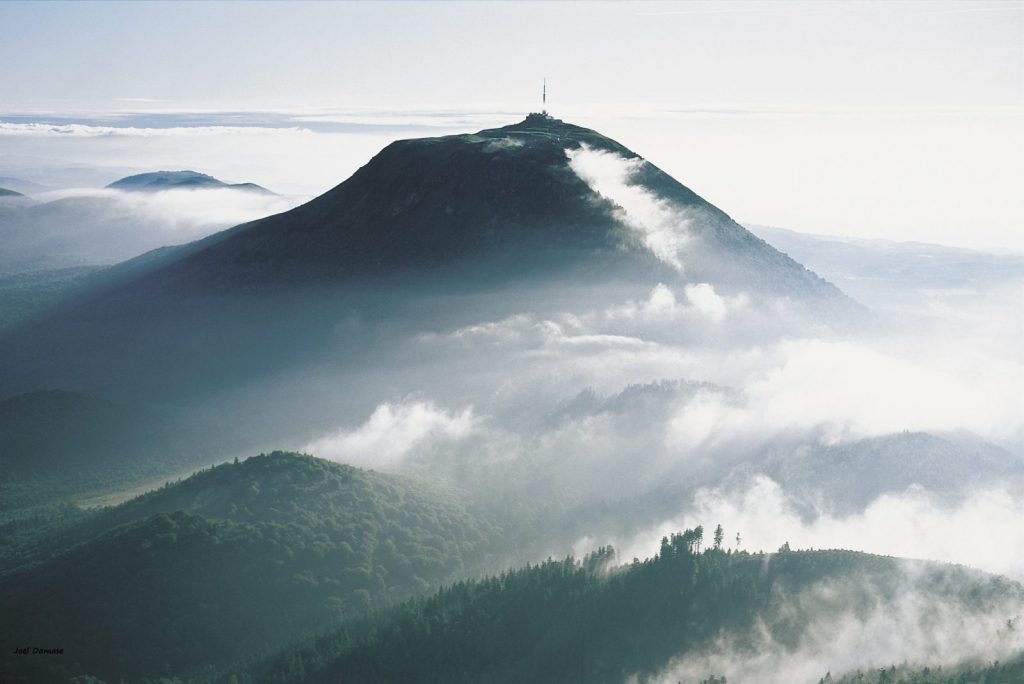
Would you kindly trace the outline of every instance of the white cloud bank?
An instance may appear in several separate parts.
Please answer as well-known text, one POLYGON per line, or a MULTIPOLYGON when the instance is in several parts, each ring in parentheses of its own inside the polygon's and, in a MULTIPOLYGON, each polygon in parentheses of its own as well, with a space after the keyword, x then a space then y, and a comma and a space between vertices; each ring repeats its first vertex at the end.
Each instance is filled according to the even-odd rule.
POLYGON ((228 188, 175 189, 149 193, 136 193, 110 189, 74 189, 43 193, 34 197, 37 201, 5 212, 0 218, 0 232, 5 247, 0 253, 0 272, 16 273, 80 265, 105 265, 129 259, 159 247, 187 243, 236 225, 291 209, 302 201, 302 197, 267 194, 228 188))
POLYGON ((645 246, 661 260, 682 271, 681 251, 690 238, 687 231, 688 220, 682 212, 641 185, 632 182, 636 172, 647 162, 640 158, 627 159, 618 154, 601 150, 582 144, 579 148, 566 151, 571 169, 597 193, 603 196, 618 206, 620 220, 637 233, 645 246))
POLYGON ((294 134, 303 134, 314 135, 311 130, 300 127, 223 126, 182 126, 162 127, 106 126, 83 124, 17 123, 0 121, 0 136, 59 137, 123 137, 132 138, 155 137, 229 137, 246 136, 250 137, 275 136, 283 132, 294 134))
POLYGON ((691 283, 683 287, 684 299, 683 303, 678 299, 674 290, 660 282, 650 293, 646 300, 635 301, 631 300, 624 305, 611 307, 605 311, 605 318, 613 322, 619 320, 634 321, 640 323, 670 323, 681 319, 688 314, 697 314, 708 321, 716 323, 723 321, 731 311, 741 310, 749 306, 749 298, 743 294, 727 297, 718 294, 712 285, 707 283, 691 283))
POLYGON ((291 209, 305 199, 304 197, 267 194, 228 188, 201 188, 197 189, 171 189, 154 192, 126 192, 110 189, 76 189, 57 191, 37 196, 37 200, 43 201, 73 197, 92 197, 107 198, 116 202, 119 210, 129 213, 139 221, 139 231, 153 230, 155 240, 165 240, 161 244, 170 244, 166 240, 193 240, 217 230, 291 209))
POLYGON ((628 543, 623 555, 644 557, 656 550, 657 540, 667 534, 702 524, 707 529, 720 523, 726 531, 727 547, 735 547, 735 533, 741 534, 741 549, 773 551, 788 541, 793 548, 846 548, 899 557, 928 559, 962 564, 1024 580, 1024 501, 1004 487, 972 491, 956 506, 947 506, 936 496, 917 488, 878 497, 861 512, 843 517, 824 514, 809 520, 803 519, 779 485, 767 477, 759 476, 742 492, 706 487, 698 491, 685 511, 637 537, 637 541, 628 543))
POLYGON ((894 600, 872 595, 869 581, 826 581, 778 602, 783 620, 789 619, 801 627, 799 642, 793 645, 774 638, 765 624, 751 643, 742 645, 724 636, 702 651, 679 658, 654 680, 662 684, 699 681, 712 674, 724 676, 730 684, 787 684, 819 681, 827 672, 836 675, 908 663, 920 666, 951 666, 969 659, 984 662, 1003 659, 1024 647, 1024 629, 1007 629, 1007 620, 1020 620, 1024 607, 1019 602, 996 606, 971 606, 969 610, 954 597, 921 592, 915 584, 914 569, 908 566, 905 586, 894 600))
POLYGON ((956 335, 827 337, 799 336, 800 321, 786 329, 783 307, 755 306, 747 296, 722 297, 707 283, 691 283, 679 293, 660 283, 645 297, 600 309, 540 316, 524 313, 443 333, 422 334, 418 339, 440 351, 455 342, 465 355, 491 359, 506 371, 500 386, 530 388, 537 394, 576 392, 589 388, 612 394, 629 385, 679 379, 713 383, 735 391, 708 391, 677 410, 665 426, 667 447, 683 453, 698 448, 740 446, 790 435, 816 434, 829 444, 901 432, 967 430, 1018 452, 1024 423, 1019 401, 1024 383, 1024 361, 1017 352, 987 340, 988 326, 973 332, 961 324, 956 335), (767 319, 780 323, 774 337, 761 322, 767 319), (549 378, 557 378, 560 387, 550 387, 549 378))
POLYGON ((471 406, 458 411, 447 411, 425 401, 411 401, 397 404, 387 403, 379 405, 364 424, 350 430, 340 430, 322 437, 304 446, 301 450, 318 457, 364 467, 383 467, 394 466, 416 449, 433 444, 461 440, 472 432, 477 422, 471 406))

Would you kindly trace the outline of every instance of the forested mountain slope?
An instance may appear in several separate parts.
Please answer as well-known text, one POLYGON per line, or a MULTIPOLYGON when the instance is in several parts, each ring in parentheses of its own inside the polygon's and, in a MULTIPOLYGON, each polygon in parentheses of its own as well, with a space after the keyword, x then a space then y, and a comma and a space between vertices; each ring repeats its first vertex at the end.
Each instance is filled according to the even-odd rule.
POLYGON ((61 643, 68 648, 60 662, 4 658, 4 672, 39 677, 46 673, 31 669, 56 664, 55 676, 85 672, 112 679, 194 672, 207 665, 222 665, 279 645, 311 631, 422 592, 433 586, 481 571, 492 547, 494 531, 482 520, 470 514, 454 493, 417 481, 374 473, 294 454, 276 453, 206 470, 186 480, 105 511, 36 545, 36 561, 0 577, 0 613, 7 616, 1 629, 4 643, 61 643))
MULTIPOLYGON (((1011 619, 1024 594, 1019 584, 957 567, 934 564, 908 565, 902 560, 846 551, 782 552, 772 555, 725 552, 714 548, 698 552, 701 529, 666 538, 657 557, 608 571, 613 552, 607 547, 581 561, 551 561, 481 581, 457 584, 436 594, 328 634, 306 645, 289 649, 262 665, 234 674, 237 682, 616 682, 658 679, 679 659, 728 637, 737 658, 756 653, 768 639, 796 652, 802 641, 813 634, 820 619, 849 611, 850 619, 869 619, 873 612, 895 610, 908 593, 970 615, 993 612, 1011 619)), ((989 638, 1008 640, 1006 622, 996 619, 989 638)))

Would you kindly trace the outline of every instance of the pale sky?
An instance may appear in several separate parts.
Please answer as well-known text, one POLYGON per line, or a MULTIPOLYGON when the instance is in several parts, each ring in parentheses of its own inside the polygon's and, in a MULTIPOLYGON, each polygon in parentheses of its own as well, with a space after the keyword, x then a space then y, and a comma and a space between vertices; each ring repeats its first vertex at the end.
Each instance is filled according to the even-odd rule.
POLYGON ((642 154, 739 220, 805 231, 1024 251, 1024 2, 542 3, 86 3, 0 2, 0 174, 65 186, 69 165, 114 177, 124 169, 191 168, 301 194, 318 193, 342 180, 390 139, 475 129, 514 121, 538 107, 540 79, 548 77, 552 114, 599 130, 642 154))

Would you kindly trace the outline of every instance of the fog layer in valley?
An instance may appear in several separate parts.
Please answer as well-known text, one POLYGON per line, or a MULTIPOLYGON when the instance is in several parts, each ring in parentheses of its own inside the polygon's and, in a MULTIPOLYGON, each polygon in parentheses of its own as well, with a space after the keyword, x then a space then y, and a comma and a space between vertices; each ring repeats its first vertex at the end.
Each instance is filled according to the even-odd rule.
POLYGON ((726 676, 727 681, 781 684, 818 681, 824 676, 883 669, 908 663, 947 667, 964 662, 988 663, 1005 659, 1024 647, 1024 636, 1019 628, 1024 606, 1019 600, 1011 604, 957 595, 957 582, 952 573, 945 580, 928 577, 926 570, 906 562, 895 593, 862 575, 822 582, 798 592, 780 591, 776 597, 777 609, 772 618, 760 622, 753 638, 741 641, 725 636, 699 652, 680 658, 655 680, 667 684, 682 681, 699 681, 710 673, 726 676))
POLYGON ((69 189, 41 193, 22 201, 0 203, 0 239, 4 247, 0 255, 0 275, 91 265, 106 265, 129 259, 155 248, 189 242, 243 222, 290 209, 304 199, 228 189, 208 189, 168 190, 150 193, 133 193, 110 189, 69 189))

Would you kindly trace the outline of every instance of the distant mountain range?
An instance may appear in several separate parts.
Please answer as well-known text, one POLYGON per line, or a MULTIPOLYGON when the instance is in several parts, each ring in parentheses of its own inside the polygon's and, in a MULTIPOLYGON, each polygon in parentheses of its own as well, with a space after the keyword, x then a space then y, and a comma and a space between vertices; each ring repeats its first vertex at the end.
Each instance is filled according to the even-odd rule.
POLYGON ((3 176, 0 179, 0 187, 9 189, 25 195, 32 195, 52 190, 55 188, 19 178, 3 176))
POLYGON ((265 188, 253 183, 244 183, 230 184, 206 174, 188 170, 180 171, 163 171, 143 173, 126 177, 111 183, 105 187, 131 192, 153 192, 176 189, 198 189, 227 188, 265 194, 275 194, 265 188))
POLYGON ((19 192, 0 187, 0 198, 19 197, 25 197, 25 195, 19 192))
POLYGON ((876 310, 898 309, 902 312, 918 312, 927 307, 929 296, 935 293, 981 294, 990 289, 1024 279, 1024 254, 995 253, 932 244, 806 234, 774 227, 751 225, 749 229, 781 251, 826 277, 858 300, 876 310))
POLYGON ((44 194, 33 198, 16 194, 0 195, 0 276, 74 267, 107 265, 135 257, 150 250, 187 239, 205 236, 229 226, 240 217, 262 216, 271 211, 293 206, 293 202, 252 183, 228 184, 207 175, 186 171, 145 174, 124 178, 108 186, 119 191, 73 190, 66 196, 48 200, 44 194), (189 192, 195 190, 236 193, 227 197, 189 192))
POLYGON ((940 496, 951 505, 976 489, 1001 483, 1024 483, 1024 461, 1004 449, 968 434, 939 435, 916 432, 904 432, 828 446, 819 444, 779 445, 769 449, 753 469, 771 476, 797 502, 810 510, 823 510, 836 515, 848 515, 859 511, 883 494, 898 494, 915 485, 940 496))

